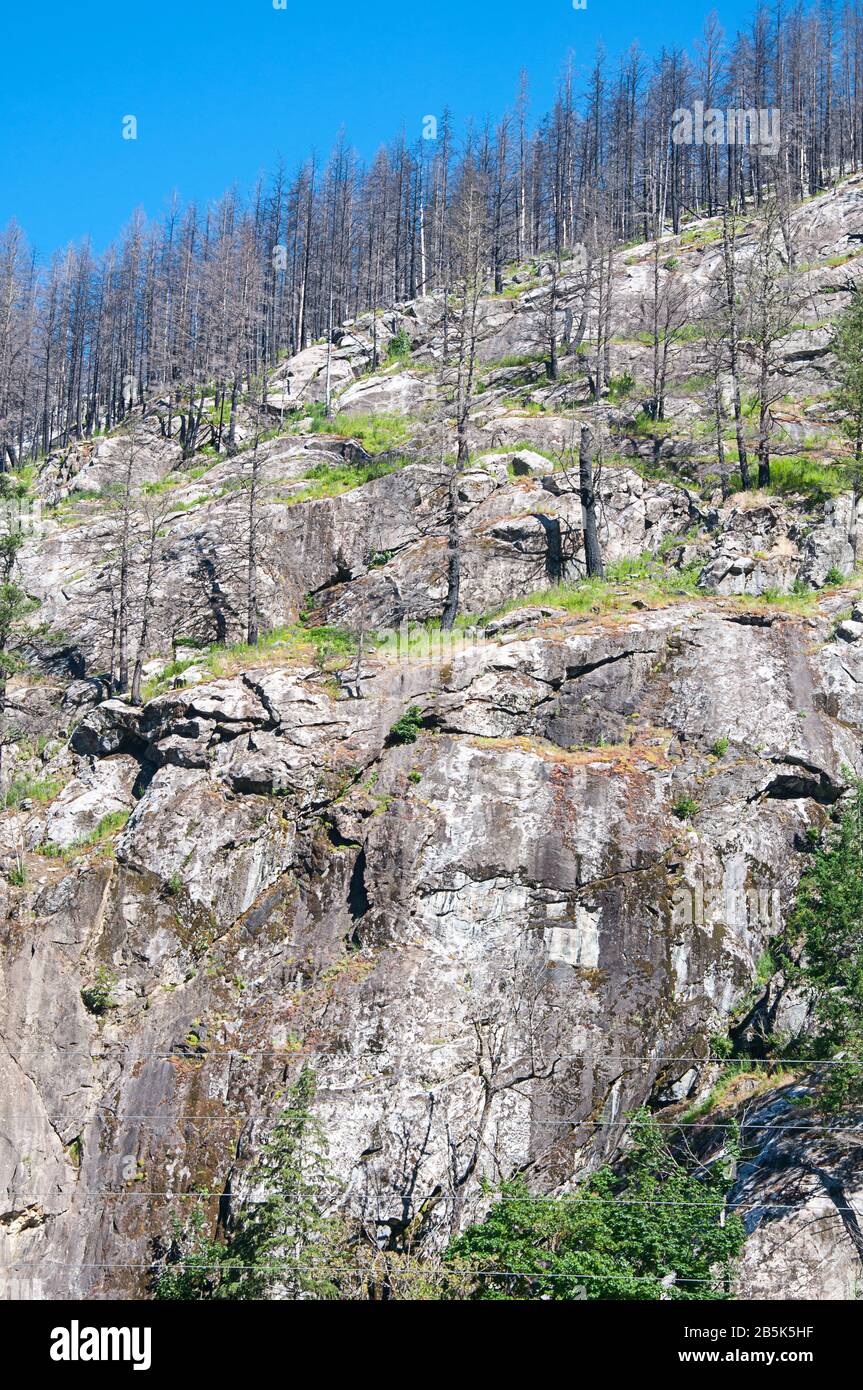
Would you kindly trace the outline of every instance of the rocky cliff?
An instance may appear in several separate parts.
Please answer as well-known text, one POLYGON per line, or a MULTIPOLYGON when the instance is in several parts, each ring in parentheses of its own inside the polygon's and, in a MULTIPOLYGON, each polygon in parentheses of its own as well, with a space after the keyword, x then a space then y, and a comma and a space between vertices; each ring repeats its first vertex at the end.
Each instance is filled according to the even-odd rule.
MULTIPOLYGON (((109 696, 110 569, 118 519, 111 495, 129 431, 46 460, 37 483, 43 506, 21 560, 25 586, 39 603, 7 695, 0 957, 0 1262, 45 1297, 143 1295, 155 1238, 198 1201, 215 1221, 221 1199, 242 1189, 244 1172, 302 1059, 311 1060, 337 1181, 331 1200, 395 1249, 409 1225, 432 1249, 484 1209, 482 1184, 522 1171, 536 1191, 561 1192, 625 1145, 628 1115, 645 1103, 676 1120, 716 1082, 713 1040, 765 1008, 779 1032, 800 1026, 808 1001, 759 967, 784 922, 812 841, 863 766, 863 614, 855 610, 855 509, 851 494, 718 496, 692 381, 698 348, 682 342, 674 364, 681 406, 659 449, 665 472, 643 467, 636 404, 587 406, 576 361, 566 382, 542 385, 542 366, 501 361, 534 348, 545 286, 542 264, 514 274, 508 298, 484 301, 484 387, 473 414, 473 462, 459 477, 464 625, 446 639, 431 625, 446 596, 446 469, 433 448, 440 305, 423 300, 383 315, 386 334, 409 325, 412 363, 370 370, 369 322, 344 325, 335 336, 339 412, 386 420, 394 439, 374 456, 367 435, 319 427, 324 345, 285 363, 268 394, 276 435, 260 445, 260 607, 268 639, 244 649, 242 546, 249 448, 232 458, 205 453, 185 467, 157 408, 140 422, 133 465, 142 500, 162 505, 144 703, 109 696), (584 417, 605 441, 598 496, 607 585, 572 587, 583 574, 579 493, 554 457, 584 417)), ((739 1297, 856 1297, 863 1247, 853 1207, 862 1194, 856 1114, 825 1120, 817 1133, 795 1124, 794 1094, 818 1084, 805 1073, 771 1082, 766 1071, 745 1111, 757 1140, 734 1189, 752 1232, 741 1264, 739 1297)), ((810 320, 787 341, 787 447, 839 453, 829 399, 829 332, 814 326, 848 302, 851 260, 863 234, 861 188, 854 181, 798 213, 813 265, 810 320)), ((642 379, 646 251, 618 256, 615 368, 642 379)), ((695 316, 715 249, 706 228, 680 248, 695 316)), ((702 1143, 721 1144, 721 1115, 699 1122, 702 1143)))

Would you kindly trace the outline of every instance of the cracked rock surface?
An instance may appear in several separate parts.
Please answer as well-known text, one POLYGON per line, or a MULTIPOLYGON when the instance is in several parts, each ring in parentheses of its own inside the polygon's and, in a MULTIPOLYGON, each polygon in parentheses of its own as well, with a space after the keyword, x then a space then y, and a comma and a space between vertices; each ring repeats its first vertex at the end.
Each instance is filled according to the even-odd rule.
MULTIPOLYGON (((2 941, 3 1143, 0 1153, 2 1258, 31 1266, 47 1296, 141 1295, 145 1269, 102 1269, 113 1261, 147 1266, 154 1236, 167 1231, 179 1191, 235 1189, 287 1079, 310 1057, 345 1208, 385 1233, 424 1207, 431 1243, 482 1211, 480 1181, 523 1169, 538 1190, 561 1191, 620 1144, 627 1112, 650 1097, 691 1098, 710 1081, 709 1043, 750 987, 758 959, 781 924, 800 874, 807 827, 820 825, 861 762, 863 647, 842 640, 828 615, 747 622, 720 602, 691 601, 605 619, 540 611, 439 661, 369 655, 364 699, 338 698, 316 668, 262 667, 160 696, 139 709, 109 699, 80 716, 67 751, 69 781, 53 804, 17 810, 4 829, 31 847, 77 845, 93 822, 92 797, 130 810, 111 855, 27 853, 27 884, 8 888, 2 941), (103 966, 114 980, 112 1008, 95 1017, 81 999, 103 966), (423 726, 415 744, 399 744, 389 732, 409 704, 418 706, 423 726), (698 804, 690 820, 675 814, 683 796, 698 804), (705 909, 680 915, 678 904, 691 899, 705 909)), ((778 1288, 786 1255, 760 1224, 754 1234, 759 1289, 778 1288)))

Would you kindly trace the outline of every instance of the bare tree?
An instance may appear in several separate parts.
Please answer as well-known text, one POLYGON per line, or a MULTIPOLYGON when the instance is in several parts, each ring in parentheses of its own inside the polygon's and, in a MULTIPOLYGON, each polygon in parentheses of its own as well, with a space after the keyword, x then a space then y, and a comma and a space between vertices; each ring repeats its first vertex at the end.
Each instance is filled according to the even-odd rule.
POLYGON ((793 252, 783 251, 783 240, 787 244, 787 229, 783 232, 783 219, 780 201, 771 197, 765 204, 756 239, 756 244, 747 279, 747 310, 745 318, 746 336, 741 346, 753 363, 756 373, 759 414, 758 445, 758 487, 763 488, 770 485, 770 446, 773 422, 771 407, 784 392, 782 341, 791 330, 800 311, 802 297, 793 274, 793 252))
POLYGON ((458 612, 461 575, 461 539, 459 525, 458 475, 470 461, 469 421, 475 398, 477 351, 480 323, 480 301, 487 287, 488 226, 484 192, 476 167, 468 166, 459 193, 451 244, 454 267, 454 290, 447 298, 445 331, 454 359, 448 363, 444 354, 443 381, 454 405, 457 454, 448 482, 448 525, 447 592, 441 622, 443 631, 452 629, 458 612))
POLYGON ((727 204, 723 212, 722 261, 725 291, 724 303, 725 313, 725 333, 730 375, 739 467, 743 489, 749 489, 750 483, 741 394, 740 297, 738 254, 738 240, 739 232, 737 212, 727 204))
POLYGON ((138 571, 142 579, 135 603, 138 614, 138 632, 136 653, 131 682, 130 700, 133 705, 141 704, 143 671, 148 654, 150 637, 154 626, 156 592, 164 559, 164 528, 171 504, 163 497, 156 497, 142 499, 140 506, 140 553, 138 557, 138 571))

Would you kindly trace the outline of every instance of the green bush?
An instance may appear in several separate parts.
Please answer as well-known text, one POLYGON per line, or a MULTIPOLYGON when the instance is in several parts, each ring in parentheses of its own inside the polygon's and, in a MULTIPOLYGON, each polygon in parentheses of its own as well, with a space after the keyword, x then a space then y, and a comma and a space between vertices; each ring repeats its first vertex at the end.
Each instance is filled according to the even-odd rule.
POLYGON ((681 820, 691 820, 699 811, 699 803, 691 797, 686 796, 679 799, 672 808, 674 815, 681 820))
POLYGON ((591 1300, 719 1300, 731 1297, 734 1264, 747 1236, 739 1215, 725 1211, 737 1137, 732 1130, 723 1160, 705 1167, 672 1151, 654 1117, 641 1111, 631 1124, 632 1150, 621 1175, 608 1165, 564 1197, 531 1196, 521 1175, 502 1186, 498 1200, 481 1223, 474 1225, 448 1247, 446 1259, 459 1270, 487 1271, 469 1287, 467 1296, 476 1300, 570 1300, 581 1297, 591 1300))
POLYGON ((40 803, 46 803, 53 799, 62 788, 62 781, 58 779, 49 777, 41 778, 26 775, 15 779, 10 783, 5 795, 5 805, 9 807, 19 806, 23 800, 30 800, 40 803))
POLYGON ((809 1056, 845 1060, 845 1066, 833 1059, 822 1093, 828 1108, 838 1108, 848 1100, 863 1097, 863 782, 856 782, 852 801, 802 874, 796 903, 788 924, 789 939, 802 949, 801 962, 795 972, 812 991, 815 1022, 812 1036, 804 1046, 809 1056))
POLYGON ((391 742, 401 744, 415 743, 422 728, 423 716, 420 707, 412 704, 392 727, 389 736, 391 742))
POLYGON ((409 360, 411 353, 411 338, 405 327, 400 327, 392 337, 388 345, 387 358, 388 362, 409 360))
POLYGON ((114 989, 116 985, 116 977, 104 966, 100 966, 97 970, 94 984, 81 989, 81 998, 88 1011, 97 1016, 102 1016, 109 1010, 117 1007, 114 997, 114 989))
POLYGON ((612 403, 617 403, 631 394, 635 386, 635 380, 632 374, 628 370, 619 375, 610 379, 608 387, 608 396, 612 403))

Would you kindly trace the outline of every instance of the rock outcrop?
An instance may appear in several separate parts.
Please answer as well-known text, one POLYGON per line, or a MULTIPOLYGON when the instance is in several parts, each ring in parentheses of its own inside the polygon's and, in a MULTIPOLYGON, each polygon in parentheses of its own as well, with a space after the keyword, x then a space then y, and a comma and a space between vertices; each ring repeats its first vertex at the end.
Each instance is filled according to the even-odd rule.
MULTIPOLYGON (((853 577, 860 520, 850 487, 721 496, 697 334, 674 344, 664 421, 651 421, 645 324, 653 257, 647 245, 615 257, 614 390, 590 402, 584 353, 562 340, 558 380, 544 366, 549 266, 517 268, 503 296, 483 298, 469 466, 452 471, 453 428, 441 375, 444 306, 431 297, 359 317, 274 370, 263 409, 239 406, 232 457, 208 424, 184 463, 167 401, 154 399, 131 430, 73 445, 43 462, 37 484, 42 505, 20 557, 21 583, 32 600, 18 671, 6 681, 0 815, 0 1260, 41 1297, 143 1297, 155 1245, 194 1203, 224 1214, 303 1060, 312 1063, 335 1176, 332 1204, 393 1250, 408 1229, 431 1250, 484 1211, 490 1183, 521 1171, 536 1191, 564 1193, 596 1165, 624 1153, 630 1113, 645 1103, 674 1116, 707 1097, 718 1075, 713 1042, 765 1001, 784 1027, 801 1026, 811 1002, 780 979, 765 987, 758 966, 785 924, 807 854, 863 767, 863 618, 853 577), (159 559, 145 599, 133 573, 134 648, 147 618, 141 702, 111 682, 118 628, 117 556, 125 513, 116 478, 128 463, 137 517, 147 514, 159 559), (600 540, 609 584, 570 586, 584 576, 582 507, 572 449, 584 422, 594 431, 600 540), (461 628, 440 634, 454 531, 459 534, 461 628), (248 622, 250 528, 254 536, 256 602, 263 643, 239 649, 248 622), (366 416, 389 431, 372 446, 366 416), (328 372, 334 418, 323 415, 328 372)), ((820 1116, 815 1073, 756 1089, 744 1117, 754 1134, 732 1195, 751 1231, 740 1268, 740 1297, 856 1297, 860 1271, 858 1115, 820 1116)), ((841 463, 824 319, 847 304, 859 261, 861 180, 793 214, 812 294, 782 348, 774 443, 841 463)), ((675 248, 695 324, 720 253, 708 223, 675 248)), ((692 1136, 711 1155, 722 1147, 721 1115, 692 1136)), ((754 223, 741 233, 741 264, 753 251, 754 223)))
MULTIPOLYGON (((36 1271, 47 1296, 142 1294, 153 1239, 198 1191, 229 1192, 277 1106, 279 1089, 305 1056, 313 1062, 343 1206, 386 1237, 422 1210, 432 1243, 483 1206, 479 1179, 522 1168, 540 1190, 561 1191, 621 1142, 628 1112, 651 1097, 690 1098, 711 1078, 709 1036, 723 1030, 791 901, 808 837, 843 793, 849 768, 860 769, 862 650, 833 633, 831 619, 776 616, 765 626, 719 604, 688 602, 602 620, 546 611, 489 637, 399 660, 369 653, 361 679, 362 699, 337 697, 315 667, 263 667, 159 697, 138 710, 113 699, 86 712, 71 736, 74 775, 53 805, 18 811, 5 832, 25 845, 26 883, 9 889, 3 941, 3 1260, 36 1271), (110 854, 82 850, 97 788, 104 804, 133 806, 110 854), (401 743, 389 732, 408 706, 417 705, 422 728, 416 743, 401 743), (94 1015, 81 997, 100 974, 110 979, 111 1006, 94 1015), (44 852, 66 845, 65 861, 44 852)), ((758 1246, 760 1288, 771 1281, 769 1247, 758 1246)))

